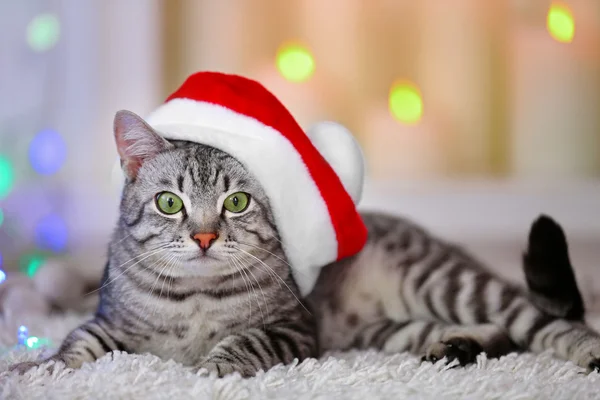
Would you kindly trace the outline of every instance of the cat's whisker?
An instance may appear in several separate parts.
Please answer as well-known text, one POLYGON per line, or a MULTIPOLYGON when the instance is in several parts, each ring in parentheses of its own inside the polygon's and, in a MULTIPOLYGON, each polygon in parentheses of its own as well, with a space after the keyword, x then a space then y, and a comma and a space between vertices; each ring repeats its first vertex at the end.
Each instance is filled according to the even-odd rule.
MULTIPOLYGON (((264 269, 263 267, 263 271, 266 271, 271 279, 273 281, 277 283, 280 288, 282 287, 280 279, 277 279, 280 277, 271 269, 264 269)), ((246 254, 243 254, 239 257, 246 257, 246 254)))
MULTIPOLYGON (((165 267, 161 271, 159 275, 160 278, 160 276, 165 269, 167 269, 167 272, 162 281, 161 289, 159 294, 158 301, 161 299, 164 287, 164 285, 167 280, 167 276, 169 276, 169 273, 175 266, 178 258, 176 254, 172 254, 170 258, 165 262, 165 267)), ((158 302, 157 302, 152 313, 154 315, 158 307, 158 302)), ((167 292, 167 296, 168 294, 170 292, 167 292)))
MULTIPOLYGON (((269 315, 268 303, 265 296, 264 292, 261 286, 259 281, 251 270, 250 268, 245 267, 241 260, 239 260, 242 265, 247 272, 251 274, 257 284, 262 295, 264 304, 267 312, 267 317, 268 319, 269 315)), ((264 315, 262 312, 262 308, 260 304, 260 301, 257 296, 257 300, 263 321, 263 327, 267 327, 266 326, 264 315)))
MULTIPOLYGON (((282 240, 281 240, 276 236, 274 235, 269 238, 270 239, 272 239, 276 241, 282 245, 282 249, 285 245, 282 240)), ((289 243, 286 245, 292 247, 296 249, 298 248, 292 243, 289 243)))
POLYGON ((118 244, 122 242, 133 235, 133 233, 130 233, 126 235, 122 238, 116 242, 114 243, 117 244, 118 244))
POLYGON ((270 251, 262 247, 248 243, 242 242, 241 243, 238 239, 236 242, 243 245, 250 246, 263 251, 266 252, 284 263, 291 268, 292 268, 291 264, 289 264, 289 262, 270 251))
MULTIPOLYGON (((92 294, 99 291, 113 282, 124 274, 129 270, 143 261, 152 256, 160 253, 169 249, 171 247, 167 244, 160 248, 148 251, 137 256, 131 259, 117 267, 114 269, 118 269, 126 264, 142 256, 146 256, 144 257, 128 267, 115 277, 111 279, 98 288, 91 291, 85 294, 84 297, 92 294)), ((142 267, 147 268, 143 264, 142 267)))
POLYGON ((168 271, 169 279, 168 289, 167 289, 169 292, 170 293, 172 289, 172 285, 175 278, 171 273, 172 269, 175 267, 176 263, 180 262, 180 256, 175 255, 176 259, 176 262, 170 270, 168 271))
MULTIPOLYGON (((238 259, 236 258, 240 264, 240 268, 241 270, 246 276, 247 277, 258 306, 260 314, 264 324, 265 318, 264 320, 264 315, 261 304, 260 305, 260 300, 253 283, 248 274, 249 272, 251 273, 248 268, 246 268, 242 262, 238 259)), ((257 283, 256 278, 254 278, 257 283)), ((260 289, 260 284, 259 287, 260 289)))
MULTIPOLYGON (((228 258, 228 262, 234 261, 231 264, 236 270, 240 275, 246 287, 246 291, 250 294, 250 289, 242 272, 242 269, 236 265, 235 261, 236 259, 234 254, 231 254, 228 258)), ((248 303, 250 312, 249 313, 249 318, 248 316, 249 322, 250 322, 252 314, 252 303, 250 298, 248 296, 248 303)), ((232 289, 233 287, 233 282, 232 284, 232 289)))
MULTIPOLYGON (((311 315, 312 315, 310 312, 289 286, 280 276, 276 274, 277 278, 283 283, 293 296, 300 305, 311 315)), ((275 271, 269 266, 257 257, 246 251, 238 247, 236 247, 236 249, 248 255, 263 265, 267 268, 275 273, 275 271)))
MULTIPOLYGON (((159 273, 158 278, 160 279, 163 273, 169 266, 170 262, 174 259, 174 255, 172 255, 165 261, 165 265, 164 266, 159 273)), ((162 295, 163 290, 164 286, 164 282, 166 281, 166 276, 162 281, 161 290, 159 294, 159 302, 162 295)))
MULTIPOLYGON (((167 272, 163 280, 163 282, 161 286, 161 290, 159 296, 159 300, 161 296, 164 288, 164 286, 167 280, 170 276, 169 272, 174 268, 178 261, 177 262, 177 257, 174 253, 171 258, 166 262, 166 264, 168 268, 167 272)), ((169 289, 167 287, 167 293, 169 293, 169 289)))
MULTIPOLYGON (((150 302, 150 296, 148 296, 145 303, 141 313, 140 312, 139 319, 144 318, 144 315, 148 306, 150 302)), ((165 254, 161 254, 158 260, 156 260, 153 264, 148 267, 148 269, 152 269, 155 265, 157 265, 166 260, 164 260, 165 256, 165 254)), ((151 293, 154 289, 154 287, 160 278, 160 273, 154 281, 149 291, 151 293)), ((171 257, 173 255, 171 254, 167 254, 167 256, 171 257)))
MULTIPOLYGON (((274 257, 283 262, 292 269, 293 269, 292 265, 286 260, 283 258, 266 249, 259 246, 248 243, 237 241, 237 243, 248 246, 250 246, 259 250, 265 251, 274 257)), ((295 273, 300 273, 298 274, 303 275, 307 275, 300 270, 296 269, 295 273)))

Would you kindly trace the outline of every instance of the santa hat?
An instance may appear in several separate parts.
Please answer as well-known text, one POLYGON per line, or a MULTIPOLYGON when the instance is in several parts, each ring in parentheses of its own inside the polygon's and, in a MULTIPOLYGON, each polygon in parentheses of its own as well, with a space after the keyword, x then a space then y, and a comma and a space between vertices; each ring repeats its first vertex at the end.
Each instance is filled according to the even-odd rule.
POLYGON ((355 206, 360 200, 363 185, 364 163, 360 148, 350 133, 344 127, 332 122, 319 123, 306 134, 283 104, 259 82, 239 76, 213 72, 200 72, 192 75, 166 101, 147 118, 147 122, 166 139, 191 141, 215 147, 235 157, 259 180, 268 196, 283 246, 302 294, 307 295, 314 285, 322 266, 358 253, 367 241, 367 231, 355 206))

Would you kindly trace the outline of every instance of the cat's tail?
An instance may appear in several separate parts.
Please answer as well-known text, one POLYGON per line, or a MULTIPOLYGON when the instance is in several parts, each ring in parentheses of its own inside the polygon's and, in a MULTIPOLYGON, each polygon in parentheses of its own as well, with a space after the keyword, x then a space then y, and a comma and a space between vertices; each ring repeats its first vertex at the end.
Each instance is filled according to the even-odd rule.
POLYGON ((542 215, 533 222, 530 230, 527 249, 523 255, 523 268, 528 288, 531 295, 531 301, 540 309, 552 316, 575 321, 583 321, 585 312, 584 305, 576 280, 574 270, 570 260, 567 241, 561 225, 548 216, 542 215))
POLYGON ((505 328, 511 340, 522 348, 537 353, 551 349, 558 357, 568 360, 590 371, 595 370, 600 372, 600 335, 584 323, 584 306, 569 255, 566 237, 560 225, 548 216, 542 215, 531 226, 528 247, 523 257, 523 266, 530 293, 520 296, 515 292, 507 296, 507 300, 498 314, 492 317, 492 321, 505 328))

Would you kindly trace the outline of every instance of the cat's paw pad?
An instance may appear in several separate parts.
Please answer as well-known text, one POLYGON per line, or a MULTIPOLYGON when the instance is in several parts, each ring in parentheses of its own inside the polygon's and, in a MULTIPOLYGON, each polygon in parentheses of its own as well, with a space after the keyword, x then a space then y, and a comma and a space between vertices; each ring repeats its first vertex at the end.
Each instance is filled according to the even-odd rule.
POLYGON ((41 365, 41 362, 29 361, 27 362, 23 362, 15 364, 9 367, 9 371, 21 375, 25 374, 25 373, 34 368, 36 368, 41 365))
POLYGON ((600 373, 600 358, 596 358, 589 362, 589 363, 587 368, 588 372, 595 372, 600 373))
POLYGON ((447 363, 457 360, 461 366, 464 366, 474 362, 478 354, 482 352, 482 348, 480 344, 473 339, 466 337, 455 337, 441 342, 437 342, 430 345, 422 361, 429 361, 435 363, 440 360, 446 358, 447 363))

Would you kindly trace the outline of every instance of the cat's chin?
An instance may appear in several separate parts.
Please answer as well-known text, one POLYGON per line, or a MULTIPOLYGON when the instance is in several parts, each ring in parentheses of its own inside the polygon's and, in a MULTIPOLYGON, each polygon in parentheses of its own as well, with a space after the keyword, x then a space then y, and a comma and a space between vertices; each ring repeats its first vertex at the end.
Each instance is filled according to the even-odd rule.
POLYGON ((215 277, 229 274, 235 272, 235 269, 227 261, 207 256, 203 256, 187 261, 181 262, 178 275, 192 277, 215 277))

